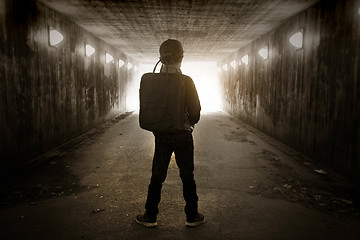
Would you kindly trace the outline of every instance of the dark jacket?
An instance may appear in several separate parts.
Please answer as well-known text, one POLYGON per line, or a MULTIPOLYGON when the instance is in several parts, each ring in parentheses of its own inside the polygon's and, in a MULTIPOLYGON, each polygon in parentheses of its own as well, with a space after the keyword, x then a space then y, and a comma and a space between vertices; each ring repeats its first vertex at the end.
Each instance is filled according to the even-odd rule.
POLYGON ((193 81, 189 76, 183 75, 182 76, 184 80, 185 88, 185 100, 186 112, 188 115, 188 119, 191 125, 195 124, 199 121, 200 117, 200 113, 201 107, 196 88, 193 81))

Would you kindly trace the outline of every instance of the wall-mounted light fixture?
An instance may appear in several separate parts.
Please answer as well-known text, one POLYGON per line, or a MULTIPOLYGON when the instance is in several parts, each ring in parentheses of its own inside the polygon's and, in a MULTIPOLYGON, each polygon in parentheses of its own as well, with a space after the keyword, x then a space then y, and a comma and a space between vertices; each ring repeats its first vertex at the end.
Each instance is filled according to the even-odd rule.
POLYGON ((237 65, 236 60, 233 60, 230 64, 231 67, 235 69, 237 65))
POLYGON ((105 55, 105 62, 108 63, 113 62, 113 56, 107 53, 105 55))
POLYGON ((120 68, 125 64, 123 60, 119 59, 118 62, 118 67, 120 68))
POLYGON ((129 70, 134 66, 130 63, 127 64, 128 70, 129 70))
POLYGON ((60 32, 53 28, 54 27, 49 26, 49 33, 48 31, 49 38, 49 42, 50 46, 57 46, 61 41, 62 43, 63 37, 63 36, 60 32))
POLYGON ((248 65, 248 61, 249 61, 248 55, 246 55, 242 57, 241 60, 245 65, 248 65))
POLYGON ((294 34, 289 38, 289 42, 295 47, 299 49, 303 47, 303 32, 302 30, 294 34))
POLYGON ((94 54, 95 50, 91 45, 87 44, 85 44, 85 56, 89 57, 90 56, 93 54, 94 54))
POLYGON ((360 8, 359 6, 358 13, 360 16, 360 8))
POLYGON ((227 71, 228 69, 228 65, 226 64, 224 64, 222 68, 223 68, 223 70, 227 71))
POLYGON ((259 54, 264 60, 268 59, 268 47, 264 47, 260 49, 258 53, 259 53, 259 54))

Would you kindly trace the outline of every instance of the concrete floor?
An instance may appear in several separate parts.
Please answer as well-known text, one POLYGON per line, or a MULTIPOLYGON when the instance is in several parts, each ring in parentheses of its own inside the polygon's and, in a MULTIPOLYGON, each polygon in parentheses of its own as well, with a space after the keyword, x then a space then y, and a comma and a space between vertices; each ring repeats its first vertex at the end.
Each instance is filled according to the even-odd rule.
POLYGON ((171 161, 167 179, 164 185, 158 220, 159 226, 154 229, 148 229, 135 223, 134 217, 143 211, 151 169, 154 146, 152 134, 138 128, 138 114, 133 114, 125 118, 111 121, 59 148, 46 154, 36 162, 19 171, 2 178, 0 221, 0 239, 173 239, 350 239, 360 239, 360 221, 358 199, 358 190, 344 180, 330 173, 321 175, 313 170, 321 169, 299 154, 249 126, 223 113, 204 113, 194 131, 195 147, 195 173, 198 189, 200 211, 206 216, 206 223, 196 228, 189 229, 184 226, 185 216, 183 212, 184 202, 182 196, 181 183, 175 162, 171 161))

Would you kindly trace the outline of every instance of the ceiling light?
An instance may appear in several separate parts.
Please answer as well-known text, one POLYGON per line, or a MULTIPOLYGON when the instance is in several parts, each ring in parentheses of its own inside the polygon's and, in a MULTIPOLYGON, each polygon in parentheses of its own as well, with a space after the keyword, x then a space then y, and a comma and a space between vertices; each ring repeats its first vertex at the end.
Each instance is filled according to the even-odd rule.
POLYGON ((246 55, 242 57, 241 60, 245 65, 248 65, 248 59, 249 61, 248 56, 249 55, 246 55))
POLYGON ((118 67, 120 68, 124 65, 124 61, 120 59, 118 61, 118 67))
POLYGON ((222 69, 223 68, 226 72, 228 69, 228 65, 227 64, 223 65, 222 69))
POLYGON ((303 46, 303 33, 304 32, 300 31, 296 33, 289 38, 289 42, 295 47, 298 48, 302 48, 303 46))
POLYGON ((106 54, 105 59, 106 63, 109 63, 113 61, 113 59, 112 55, 111 55, 107 53, 106 54))
POLYGON ((268 47, 263 47, 265 48, 261 48, 258 53, 259 53, 259 54, 264 60, 268 59, 268 47))
POLYGON ((230 63, 231 67, 233 67, 235 69, 237 65, 236 62, 236 60, 234 60, 230 63))
POLYGON ((95 51, 95 50, 91 45, 87 44, 86 43, 85 50, 85 55, 87 56, 91 56, 95 51))
POLYGON ((51 27, 49 27, 49 43, 51 46, 55 46, 59 44, 63 39, 63 35, 58 31, 51 27))
POLYGON ((128 63, 127 66, 128 66, 128 70, 130 70, 131 69, 133 65, 130 63, 128 63))

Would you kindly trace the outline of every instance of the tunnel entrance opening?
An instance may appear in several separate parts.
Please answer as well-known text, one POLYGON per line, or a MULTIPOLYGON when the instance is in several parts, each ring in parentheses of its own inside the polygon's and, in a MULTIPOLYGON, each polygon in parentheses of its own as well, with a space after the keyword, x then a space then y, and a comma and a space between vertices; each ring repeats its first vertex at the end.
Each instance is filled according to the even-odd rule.
POLYGON ((219 81, 216 62, 184 62, 182 66, 182 72, 186 75, 190 76, 193 80, 197 89, 202 108, 202 112, 209 112, 218 111, 220 108, 220 104, 219 81))
MULTIPOLYGON (((220 104, 219 81, 216 62, 183 62, 181 69, 184 74, 190 76, 193 80, 197 89, 202 108, 202 112, 209 112, 218 111, 220 108, 220 104)), ((139 102, 138 91, 139 89, 141 76, 145 73, 153 71, 154 64, 140 64, 140 65, 134 80, 134 89, 129 93, 128 100, 128 108, 135 111, 139 109, 139 102)), ((159 71, 160 67, 158 67, 157 72, 159 71)))

